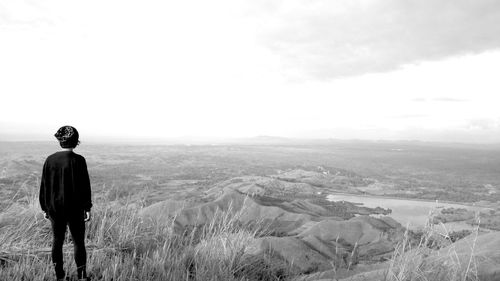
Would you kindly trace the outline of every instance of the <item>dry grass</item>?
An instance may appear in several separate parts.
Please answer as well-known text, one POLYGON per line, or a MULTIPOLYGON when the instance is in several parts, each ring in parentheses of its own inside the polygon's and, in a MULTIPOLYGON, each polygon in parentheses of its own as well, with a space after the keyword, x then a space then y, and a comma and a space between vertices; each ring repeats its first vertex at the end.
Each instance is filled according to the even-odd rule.
MULTIPOLYGON (((291 266, 265 255, 258 257, 245 255, 245 250, 255 239, 266 234, 266 228, 241 225, 238 219, 242 212, 229 211, 217 213, 213 220, 202 226, 193 228, 180 233, 174 230, 174 218, 163 220, 145 220, 138 215, 139 208, 125 203, 120 206, 112 202, 102 203, 94 207, 92 220, 87 226, 88 273, 95 280, 117 281, 128 280, 191 280, 196 281, 215 280, 291 280, 297 276, 291 266)), ((55 279, 50 258, 51 233, 50 223, 42 218, 38 204, 37 192, 34 187, 23 202, 13 204, 5 210, 0 215, 10 218, 8 225, 0 226, 0 280, 22 281, 27 280, 39 281, 55 279)), ((465 259, 452 250, 429 263, 428 257, 435 252, 430 246, 436 241, 436 232, 430 223, 418 242, 407 231, 402 242, 396 247, 392 260, 388 264, 385 280, 392 281, 478 281, 475 269, 474 244, 472 242, 470 255, 465 259)), ((67 243, 64 249, 65 268, 68 273, 75 273, 71 243, 67 243)), ((477 237, 478 233, 477 229, 471 234, 477 237)))
MULTIPOLYGON (((476 266, 477 261, 474 252, 475 243, 479 232, 479 227, 476 227, 469 236, 470 246, 470 251, 465 254, 457 252, 454 246, 450 241, 451 240, 448 230, 443 233, 436 230, 436 226, 430 223, 433 215, 429 214, 429 221, 417 243, 410 236, 409 230, 405 232, 403 241, 397 245, 392 258, 390 262, 385 280, 390 281, 478 281, 476 266)), ((446 229, 442 223, 439 228, 446 229)), ((475 218, 479 222, 479 216, 475 218)))
MULTIPOLYGON (((264 258, 260 259, 251 258, 244 255, 245 249, 256 237, 263 234, 265 230, 255 226, 243 226, 238 223, 238 217, 241 213, 228 211, 219 213, 203 227, 196 227, 181 233, 174 231, 174 217, 163 221, 142 219, 138 214, 139 209, 126 204, 120 207, 112 202, 106 204, 97 204, 93 209, 93 219, 87 225, 87 266, 89 274, 94 280, 221 280, 282 280, 288 270, 286 265, 275 266, 264 258)), ((13 217, 8 225, 0 228, 0 280, 30 280, 37 281, 55 279, 50 258, 51 235, 50 222, 43 219, 37 201, 37 195, 34 189, 29 196, 28 203, 13 204, 1 214, 13 217)), ((64 249, 65 268, 69 275, 74 275, 75 269, 71 243, 67 240, 64 249)))

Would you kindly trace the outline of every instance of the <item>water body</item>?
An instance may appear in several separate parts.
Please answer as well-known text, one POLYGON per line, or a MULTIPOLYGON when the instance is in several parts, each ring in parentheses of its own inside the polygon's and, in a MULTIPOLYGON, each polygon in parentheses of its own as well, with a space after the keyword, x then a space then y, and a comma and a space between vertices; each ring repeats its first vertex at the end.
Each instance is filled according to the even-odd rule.
MULTIPOLYGON (((377 197, 375 196, 362 196, 339 194, 333 194, 326 197, 330 201, 346 201, 363 205, 363 206, 372 208, 379 207, 392 210, 392 212, 389 216, 393 218, 404 226, 406 226, 410 229, 414 230, 423 228, 426 224, 429 217, 432 212, 438 212, 443 208, 464 208, 469 210, 478 211, 486 210, 486 208, 458 204, 426 201, 403 199, 377 197)), ((452 222, 444 224, 444 226, 437 226, 440 232, 464 230, 465 229, 473 229, 474 227, 464 222, 452 222)))

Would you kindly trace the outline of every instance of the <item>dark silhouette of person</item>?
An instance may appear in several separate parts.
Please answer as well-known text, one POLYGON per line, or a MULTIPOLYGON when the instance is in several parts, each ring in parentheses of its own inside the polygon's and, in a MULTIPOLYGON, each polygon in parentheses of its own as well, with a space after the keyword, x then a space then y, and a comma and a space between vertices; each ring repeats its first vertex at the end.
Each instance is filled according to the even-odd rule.
POLYGON ((63 266, 63 246, 67 225, 71 234, 74 246, 74 256, 77 268, 77 275, 79 280, 88 280, 86 270, 85 227, 85 222, 90 220, 91 216, 90 210, 92 206, 90 181, 85 158, 82 156, 73 152, 73 149, 80 143, 78 131, 73 126, 63 126, 56 132, 55 136, 58 140, 62 150, 48 156, 44 164, 41 181, 39 198, 41 208, 45 215, 45 218, 50 220, 53 232, 52 259, 54 265, 57 280, 65 280, 65 272, 63 266))

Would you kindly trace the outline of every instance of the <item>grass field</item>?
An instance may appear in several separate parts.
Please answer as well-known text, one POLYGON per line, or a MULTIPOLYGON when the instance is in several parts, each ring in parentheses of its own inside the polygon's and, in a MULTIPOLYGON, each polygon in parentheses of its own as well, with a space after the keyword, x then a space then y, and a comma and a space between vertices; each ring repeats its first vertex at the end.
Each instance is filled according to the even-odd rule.
MULTIPOLYGON (((141 208, 165 199, 184 200, 194 203, 204 202, 204 192, 225 180, 244 175, 276 175, 289 170, 298 169, 332 174, 341 179, 330 186, 322 187, 333 191, 356 192, 378 190, 392 196, 434 199, 463 202, 487 201, 493 204, 500 200, 500 150, 494 147, 485 148, 404 143, 340 143, 269 145, 249 145, 157 146, 84 144, 75 151, 86 157, 92 182, 94 207, 92 221, 87 225, 88 271, 95 280, 288 280, 300 277, 291 265, 264 255, 259 258, 245 256, 245 247, 253 240, 264 234, 265 230, 238 225, 232 216, 221 214, 202 228, 185 230, 182 234, 175 231, 171 220, 157 221, 144 220, 137 214, 141 208)), ((37 201, 40 172, 45 157, 58 150, 57 144, 41 143, 0 143, 0 219, 0 280, 53 280, 54 276, 50 260, 50 223, 42 218, 37 201)), ((434 269, 421 258, 429 252, 428 242, 433 231, 429 230, 416 245, 414 239, 407 239, 396 248, 388 270, 383 272, 385 280, 475 280, 473 261, 465 267, 456 263, 452 255, 433 265, 434 269)), ((66 244, 65 259, 68 272, 74 272, 71 244, 66 244)))
MULTIPOLYGON (((245 256, 245 249, 254 239, 266 234, 266 228, 246 227, 237 223, 237 214, 221 213, 203 227, 179 232, 174 231, 172 220, 145 220, 138 216, 138 208, 124 204, 120 208, 108 201, 108 204, 97 204, 94 209, 92 221, 87 224, 87 233, 88 271, 93 280, 253 280, 293 280, 301 277, 292 266, 266 255, 256 257, 245 256)), ((21 203, 16 206, 16 215, 9 225, 0 229, 0 280, 30 280, 37 281, 54 280, 53 270, 50 260, 50 223, 39 214, 35 188, 32 188, 27 203, 21 203)), ((427 264, 424 259, 436 245, 431 227, 416 239, 407 232, 404 240, 397 246, 387 269, 381 273, 386 280, 477 280, 473 266, 463 267, 452 254, 441 259, 439 263, 427 264)), ((72 248, 69 240, 64 248, 65 268, 69 276, 74 277, 75 267, 72 257, 72 248)), ((476 262, 471 255, 471 265, 476 262)), ((371 276, 364 280, 373 280, 371 276)))

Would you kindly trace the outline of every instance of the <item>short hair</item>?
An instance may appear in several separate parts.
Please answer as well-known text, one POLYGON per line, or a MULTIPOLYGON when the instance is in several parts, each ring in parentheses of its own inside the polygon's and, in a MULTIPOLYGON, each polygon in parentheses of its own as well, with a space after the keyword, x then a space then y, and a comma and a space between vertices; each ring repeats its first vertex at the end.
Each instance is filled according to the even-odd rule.
POLYGON ((62 126, 62 127, 58 129, 54 136, 56 137, 59 142, 60 146, 63 148, 74 148, 80 143, 79 138, 79 134, 75 127, 69 126, 62 126))

